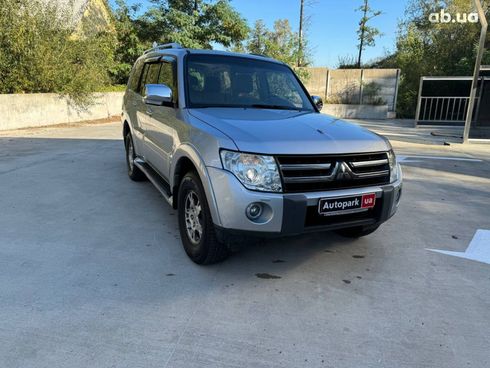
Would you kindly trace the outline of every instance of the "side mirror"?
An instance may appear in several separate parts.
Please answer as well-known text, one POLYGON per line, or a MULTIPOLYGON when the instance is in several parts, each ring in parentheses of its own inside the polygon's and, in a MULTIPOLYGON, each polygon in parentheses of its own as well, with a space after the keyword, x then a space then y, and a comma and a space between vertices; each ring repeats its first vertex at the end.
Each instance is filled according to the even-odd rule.
POLYGON ((323 101, 321 97, 319 96, 313 95, 311 97, 313 101, 313 102, 319 111, 321 111, 323 107, 323 101))
POLYGON ((165 105, 168 106, 172 106, 172 89, 164 84, 147 84, 145 87, 145 93, 144 102, 147 104, 159 106, 165 105))

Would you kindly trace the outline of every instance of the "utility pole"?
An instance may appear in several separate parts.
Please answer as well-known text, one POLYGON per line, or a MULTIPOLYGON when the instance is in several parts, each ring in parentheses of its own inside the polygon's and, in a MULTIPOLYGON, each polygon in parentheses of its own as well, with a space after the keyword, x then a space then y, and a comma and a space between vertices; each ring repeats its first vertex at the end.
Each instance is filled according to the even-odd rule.
POLYGON ((463 143, 467 143, 469 138, 469 133, 472 121, 476 95, 479 79, 481 64, 483 55, 485 48, 486 37, 488 25, 486 18, 485 13, 482 7, 480 0, 474 0, 475 5, 478 13, 480 24, 481 22, 481 30, 479 46, 475 64, 474 72, 470 94, 463 135, 463 143))
POLYGON ((303 30, 304 10, 304 0, 300 0, 300 9, 299 30, 299 36, 298 43, 299 45, 297 65, 298 67, 302 66, 303 52, 303 30))

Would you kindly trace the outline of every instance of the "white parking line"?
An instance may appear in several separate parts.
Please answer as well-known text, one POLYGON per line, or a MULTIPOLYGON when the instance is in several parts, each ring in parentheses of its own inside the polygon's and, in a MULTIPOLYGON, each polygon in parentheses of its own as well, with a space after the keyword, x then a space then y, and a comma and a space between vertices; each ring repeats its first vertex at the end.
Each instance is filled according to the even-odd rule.
POLYGON ((427 250, 439 253, 458 257, 476 261, 488 264, 490 264, 490 230, 486 230, 478 229, 475 234, 473 238, 465 252, 459 252, 442 250, 432 249, 427 249, 427 250))

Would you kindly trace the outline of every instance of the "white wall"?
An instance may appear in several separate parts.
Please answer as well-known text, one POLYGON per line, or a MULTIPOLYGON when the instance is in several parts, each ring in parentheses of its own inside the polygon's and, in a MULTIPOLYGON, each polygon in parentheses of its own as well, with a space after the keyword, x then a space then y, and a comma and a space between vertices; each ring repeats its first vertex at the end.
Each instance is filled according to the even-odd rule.
POLYGON ((81 121, 101 119, 121 115, 122 107, 123 92, 109 92, 95 94, 95 103, 86 110, 82 111, 74 106, 68 99, 57 94, 0 94, 0 130, 6 130, 77 122, 81 121))

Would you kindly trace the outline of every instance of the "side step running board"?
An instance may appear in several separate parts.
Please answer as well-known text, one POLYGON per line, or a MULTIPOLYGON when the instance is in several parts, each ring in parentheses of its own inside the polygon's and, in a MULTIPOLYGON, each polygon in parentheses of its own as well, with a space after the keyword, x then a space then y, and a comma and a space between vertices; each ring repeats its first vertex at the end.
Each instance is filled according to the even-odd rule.
POLYGON ((149 165, 142 159, 137 157, 134 161, 134 164, 147 176, 149 180, 157 189, 171 206, 173 205, 173 201, 170 189, 170 185, 149 165))

